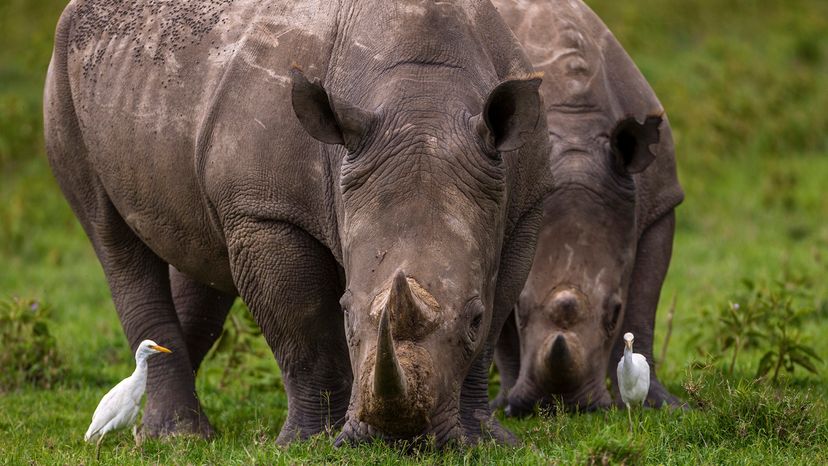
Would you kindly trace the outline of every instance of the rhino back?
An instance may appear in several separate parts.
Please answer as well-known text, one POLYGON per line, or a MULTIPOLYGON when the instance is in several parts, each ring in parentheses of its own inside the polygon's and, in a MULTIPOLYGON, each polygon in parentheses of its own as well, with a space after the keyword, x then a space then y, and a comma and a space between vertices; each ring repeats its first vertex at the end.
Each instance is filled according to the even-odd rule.
MULTIPOLYGON (((69 14, 66 69, 49 71, 67 73, 73 105, 89 161, 116 208, 130 226, 161 258, 206 282, 229 276, 219 208, 228 204, 212 196, 233 197, 233 193, 263 183, 272 187, 283 209, 304 212, 307 218, 318 217, 322 179, 308 164, 313 157, 278 157, 289 152, 271 150, 292 140, 299 127, 292 121, 287 74, 290 61, 302 61, 303 53, 314 58, 320 68, 325 59, 324 42, 326 1, 285 2, 241 0, 74 0, 63 15, 69 14), (216 276, 199 276, 211 269, 216 276)), ((268 205, 265 199, 256 206, 268 205)))
MULTIPOLYGON (((652 89, 634 63, 599 17, 581 0, 494 0, 493 2, 521 42, 536 70, 545 72, 541 88, 550 122, 550 130, 554 130, 553 121, 569 114, 583 114, 591 112, 604 115, 611 122, 631 115, 643 122, 647 115, 659 115, 665 112, 652 89)), ((682 201, 683 192, 677 178, 675 154, 669 122, 665 118, 661 128, 661 140, 654 149, 656 160, 641 173, 634 175, 637 199, 636 210, 639 233, 682 201)))

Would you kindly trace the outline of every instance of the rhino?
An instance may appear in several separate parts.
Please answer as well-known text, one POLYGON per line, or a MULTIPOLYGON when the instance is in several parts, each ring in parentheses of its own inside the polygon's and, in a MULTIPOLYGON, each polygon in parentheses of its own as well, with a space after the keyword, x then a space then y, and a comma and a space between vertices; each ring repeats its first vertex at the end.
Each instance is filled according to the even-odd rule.
MULTIPOLYGON (((505 324, 497 348, 495 360, 501 376, 501 389, 493 405, 505 408, 507 415, 528 415, 536 404, 585 411, 612 406, 613 401, 604 381, 610 376, 615 399, 620 403, 615 367, 623 352, 622 333, 633 332, 637 348, 653 367, 653 331, 660 290, 671 259, 676 207, 684 198, 677 176, 673 139, 665 112, 650 86, 604 23, 580 0, 493 0, 495 5, 520 41, 537 70, 546 73, 541 89, 544 100, 550 141, 550 164, 556 187, 543 202, 543 223, 530 274, 512 316, 505 324)), ((681 404, 659 381, 653 369, 646 404, 652 406, 681 404)))
POLYGON ((48 158, 57 181, 92 244, 105 273, 124 332, 132 348, 150 337, 172 350, 170 357, 150 362, 142 436, 188 433, 209 437, 214 433, 195 392, 195 372, 220 332, 230 306, 238 296, 248 305, 281 369, 288 401, 287 416, 276 441, 282 444, 340 427, 337 446, 379 438, 389 441, 432 438, 437 443, 488 438, 514 442, 513 436, 492 419, 486 387, 495 341, 530 270, 543 199, 552 187, 539 77, 511 32, 488 1, 328 0, 72 0, 59 19, 45 87, 44 122, 48 158))

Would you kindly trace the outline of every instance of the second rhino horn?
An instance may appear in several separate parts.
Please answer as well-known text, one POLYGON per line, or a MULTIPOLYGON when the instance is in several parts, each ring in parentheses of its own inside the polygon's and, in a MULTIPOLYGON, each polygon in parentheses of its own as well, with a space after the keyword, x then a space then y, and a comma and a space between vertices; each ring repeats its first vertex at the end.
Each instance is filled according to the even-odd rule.
POLYGON ((390 311, 393 327, 393 335, 396 340, 415 340, 423 337, 435 329, 435 324, 431 311, 426 303, 416 296, 405 274, 401 269, 395 273, 384 311, 390 311))

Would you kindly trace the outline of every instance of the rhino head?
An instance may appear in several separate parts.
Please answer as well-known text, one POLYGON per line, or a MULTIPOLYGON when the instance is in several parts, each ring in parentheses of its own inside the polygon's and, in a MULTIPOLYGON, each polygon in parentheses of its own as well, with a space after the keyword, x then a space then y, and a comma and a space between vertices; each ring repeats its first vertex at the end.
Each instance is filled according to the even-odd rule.
POLYGON ((491 84, 487 93, 478 85, 459 85, 457 68, 432 66, 426 81, 408 61, 403 61, 381 82, 357 95, 344 95, 307 79, 299 69, 293 69, 293 109, 306 132, 325 144, 330 156, 340 161, 334 189, 346 289, 341 301, 354 378, 350 406, 339 442, 355 443, 374 437, 390 440, 434 437, 439 445, 462 436, 459 418, 460 386, 488 336, 502 245, 513 199, 515 156, 528 166, 546 167, 546 137, 539 91, 540 78, 531 76, 491 84))
POLYGON ((533 266, 517 307, 516 316, 520 337, 520 374, 508 396, 506 412, 511 415, 528 414, 537 402, 547 406, 561 401, 566 409, 589 410, 610 406, 611 400, 605 383, 610 351, 620 329, 636 252, 637 238, 635 186, 632 175, 645 169, 654 158, 649 146, 658 142, 662 120, 661 116, 651 116, 639 121, 632 117, 613 121, 603 114, 586 115, 550 114, 552 168, 556 178, 556 188, 544 203, 544 224, 539 236, 533 266))

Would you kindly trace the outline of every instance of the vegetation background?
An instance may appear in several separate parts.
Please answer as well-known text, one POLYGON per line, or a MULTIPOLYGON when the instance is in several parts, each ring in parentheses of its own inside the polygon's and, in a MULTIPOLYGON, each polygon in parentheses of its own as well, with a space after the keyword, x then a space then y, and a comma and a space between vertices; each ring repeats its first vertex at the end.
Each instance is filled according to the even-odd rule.
MULTIPOLYGON (((505 422, 526 441, 519 449, 489 445, 440 453, 426 450, 406 455, 377 444, 337 451, 324 436, 281 450, 272 443, 285 417, 286 401, 275 362, 238 305, 228 326, 226 343, 204 365, 197 384, 208 415, 222 435, 211 443, 185 438, 134 445, 128 432, 111 437, 104 445, 101 461, 114 464, 151 463, 447 462, 569 463, 828 464, 828 376, 823 361, 828 358, 828 194, 828 3, 823 0, 589 0, 642 70, 669 112, 677 143, 680 178, 688 196, 680 208, 672 266, 663 291, 658 323, 656 355, 662 352, 671 300, 676 299, 671 341, 657 370, 671 390, 696 406, 690 411, 648 410, 639 414, 636 434, 629 433, 623 410, 588 414, 543 414, 527 420, 505 422), (756 377, 763 356, 774 351, 789 354, 776 377, 756 377)), ((0 375, 0 464, 92 463, 92 448, 81 439, 100 396, 132 370, 132 358, 117 320, 103 275, 91 248, 49 173, 42 141, 41 96, 55 25, 66 0, 1 0, 0 5, 0 323, 0 375)))

